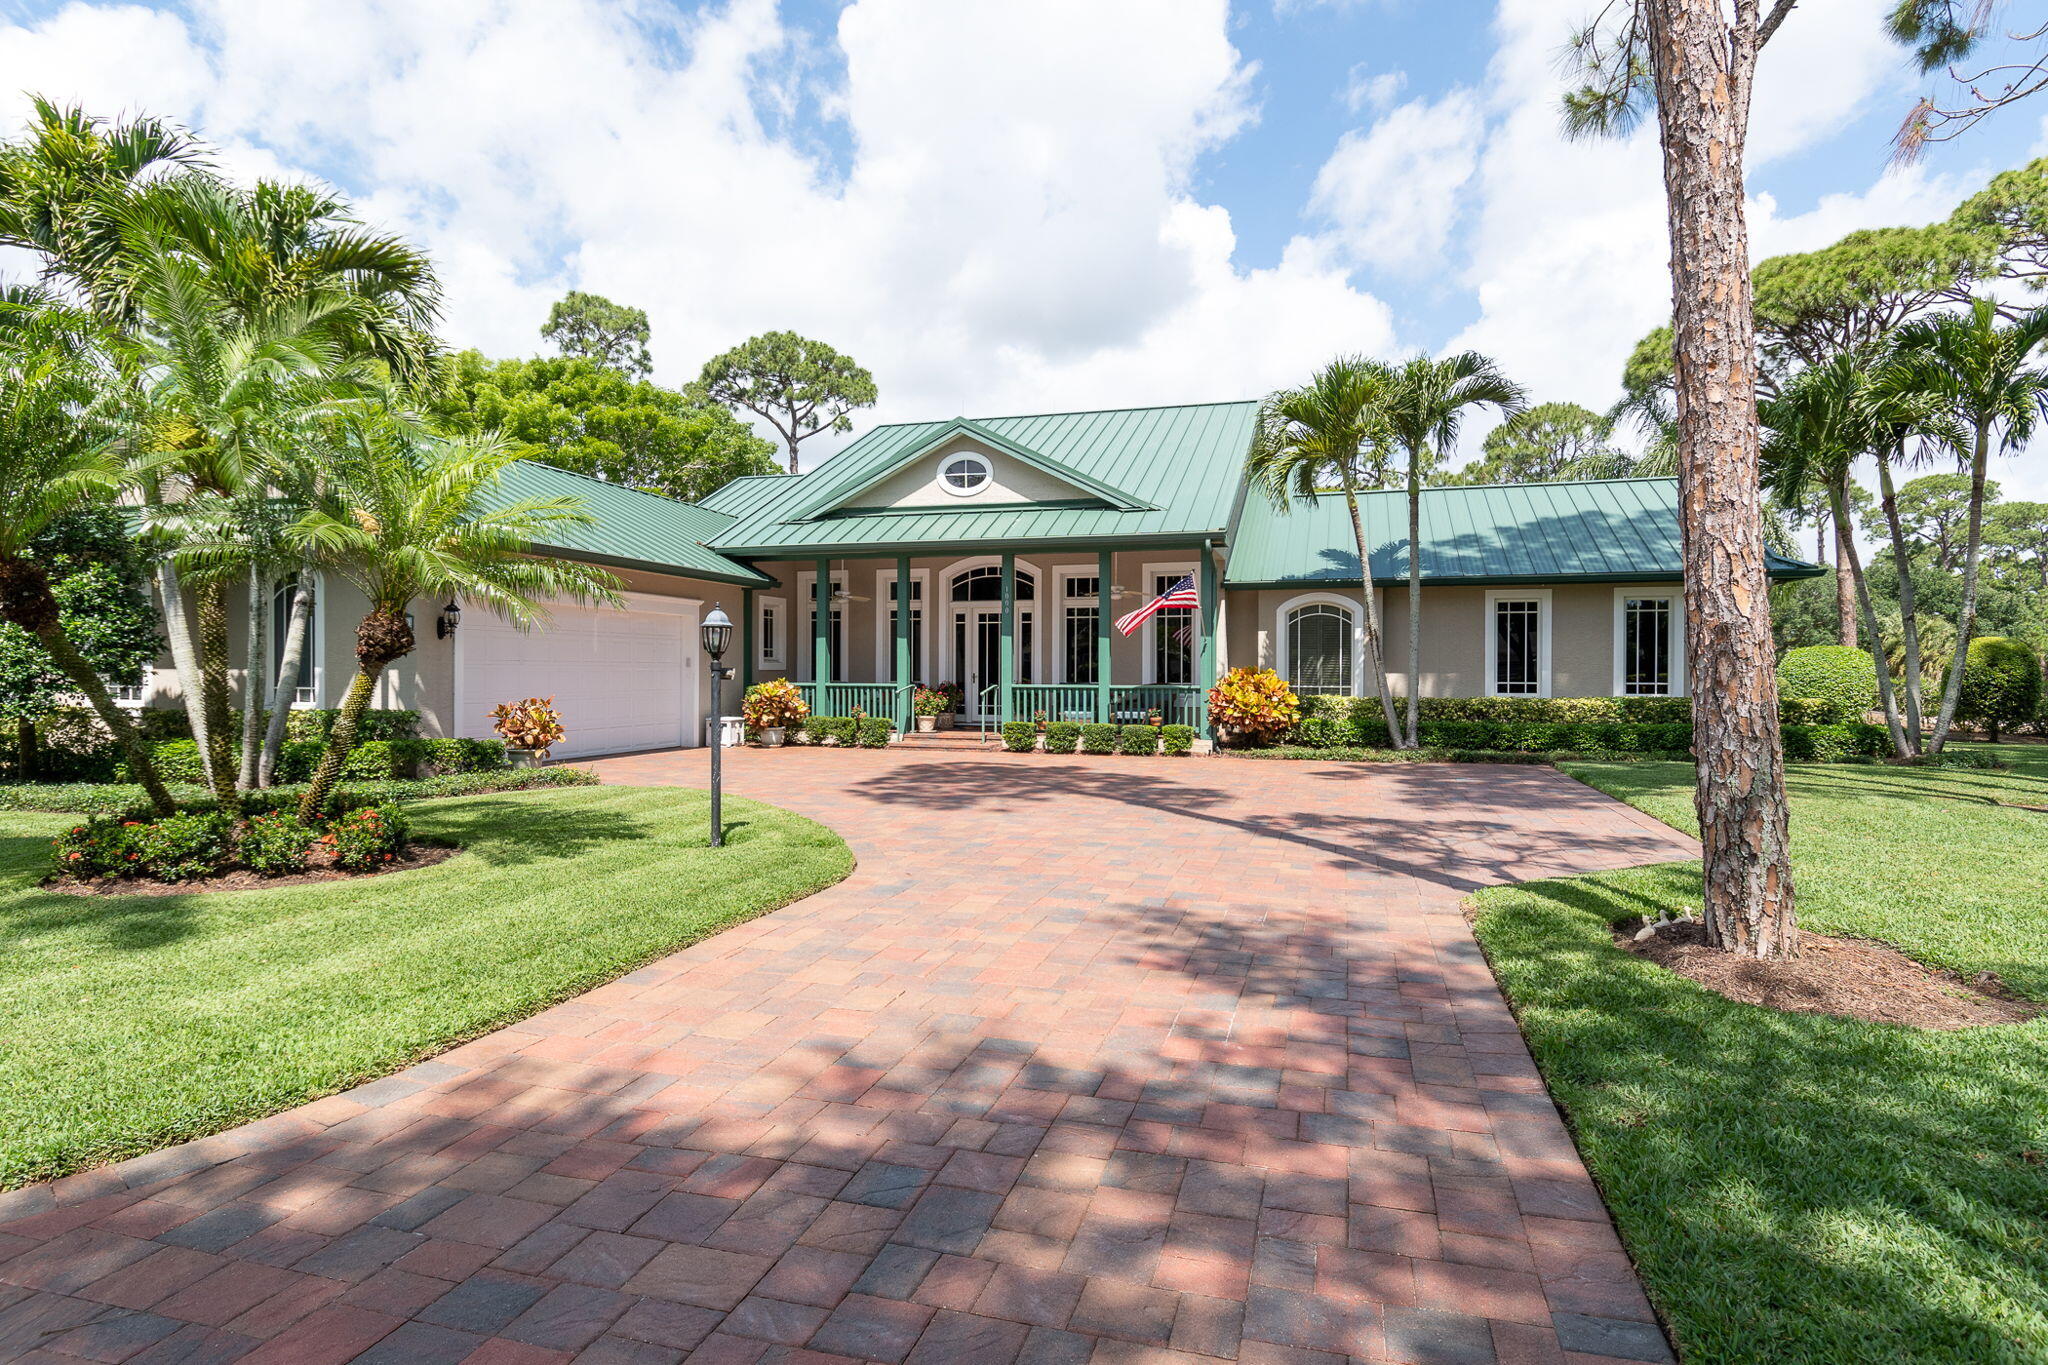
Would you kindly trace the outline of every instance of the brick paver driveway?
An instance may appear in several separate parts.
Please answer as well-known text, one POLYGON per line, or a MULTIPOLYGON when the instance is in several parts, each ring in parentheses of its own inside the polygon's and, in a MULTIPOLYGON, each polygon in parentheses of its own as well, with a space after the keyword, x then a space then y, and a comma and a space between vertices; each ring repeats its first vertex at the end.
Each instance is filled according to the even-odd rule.
MULTIPOLYGON (((50 1361, 245 1362, 904 1362, 1591 1362, 1668 1359, 1645 1298, 1458 910, 1465 892, 1492 882, 1693 856, 1688 841, 1548 769, 935 755, 904 751, 732 753, 731 788, 821 818, 848 837, 861 862, 844 884, 392 1078, 226 1135, 0 1199, 0 1358, 50 1361)), ((701 784, 705 755, 685 752, 602 762, 613 781, 701 784)))

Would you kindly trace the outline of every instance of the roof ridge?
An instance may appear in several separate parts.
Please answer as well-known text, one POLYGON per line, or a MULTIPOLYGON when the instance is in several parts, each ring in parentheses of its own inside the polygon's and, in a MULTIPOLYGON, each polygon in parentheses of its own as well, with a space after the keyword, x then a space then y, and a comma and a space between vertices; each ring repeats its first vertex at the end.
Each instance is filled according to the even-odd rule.
MULTIPOLYGON (((1502 481, 1480 484, 1445 484, 1425 485, 1423 492, 1439 492, 1501 488, 1547 487, 1650 482, 1674 482, 1677 475, 1631 475, 1583 479, 1557 479, 1502 481)), ((1369 492, 1406 491, 1398 488, 1363 490, 1369 492)))
POLYGON ((698 503, 672 497, 668 495, 616 482, 578 471, 566 469, 537 460, 523 457, 515 463, 529 464, 574 478, 598 484, 607 488, 656 498, 672 505, 693 510, 711 512, 716 515, 728 515, 702 506, 698 503))
POLYGON ((1188 408, 1257 405, 1261 400, 1256 398, 1195 401, 1181 403, 1140 405, 1023 413, 1011 413, 975 417, 960 415, 954 417, 878 423, 866 430, 870 433, 893 428, 943 425, 957 421, 977 423, 1017 420, 1029 418, 1178 410, 1188 408))

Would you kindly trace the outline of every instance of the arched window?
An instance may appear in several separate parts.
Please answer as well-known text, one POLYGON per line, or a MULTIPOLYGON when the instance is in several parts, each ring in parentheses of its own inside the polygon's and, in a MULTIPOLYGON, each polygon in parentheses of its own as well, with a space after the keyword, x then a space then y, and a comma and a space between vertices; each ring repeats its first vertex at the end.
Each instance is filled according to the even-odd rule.
MULTIPOLYGON (((953 578, 951 588, 951 600, 955 602, 1001 602, 1001 569, 997 566, 981 566, 964 571, 953 578)), ((1016 595, 1019 600, 1032 600, 1035 596, 1035 584, 1033 576, 1020 568, 1016 573, 1016 595)))
POLYGON ((1306 695, 1348 695, 1352 690, 1354 661, 1353 648, 1354 618, 1349 610, 1329 602, 1313 602, 1291 609, 1285 616, 1286 657, 1284 661, 1288 679, 1296 693, 1306 695))

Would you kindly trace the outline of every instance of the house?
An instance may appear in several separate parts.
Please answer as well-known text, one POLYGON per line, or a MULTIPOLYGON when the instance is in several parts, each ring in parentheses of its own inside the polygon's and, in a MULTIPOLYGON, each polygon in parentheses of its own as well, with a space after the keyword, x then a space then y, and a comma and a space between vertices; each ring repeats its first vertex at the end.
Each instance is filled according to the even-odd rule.
MULTIPOLYGON (((1362 644, 1361 579, 1346 503, 1335 494, 1279 510, 1241 479, 1257 404, 1233 402, 879 425, 808 474, 742 477, 695 506, 525 462, 506 480, 507 497, 580 494, 596 522, 562 530, 538 551, 606 565, 626 583, 625 609, 558 606, 546 628, 524 634, 482 610, 449 615, 440 603, 416 603, 417 651, 389 670, 377 703, 419 710, 424 734, 488 735, 490 707, 510 698, 552 694, 569 727, 566 757, 702 743, 710 682, 696 642, 700 616, 716 603, 738 622, 737 684, 784 676, 799 683, 816 713, 906 716, 914 683, 958 682, 967 722, 1012 718, 1135 719, 1156 708, 1169 720, 1204 726, 1206 686, 1233 665, 1273 666, 1302 693, 1365 695, 1374 690, 1362 644), (1194 581, 1199 609, 1162 611, 1126 637, 1112 623, 1185 577, 1194 581)), ((1623 480, 1428 489, 1424 495, 1421 696, 1683 695, 1686 687, 1675 480, 1623 480)), ((1360 497, 1394 689, 1407 689, 1406 494, 1389 490, 1360 497)), ((299 704, 334 705, 352 669, 353 590, 337 582, 323 585, 299 704)), ((1773 556, 1774 578, 1812 577, 1819 567, 1773 556)))

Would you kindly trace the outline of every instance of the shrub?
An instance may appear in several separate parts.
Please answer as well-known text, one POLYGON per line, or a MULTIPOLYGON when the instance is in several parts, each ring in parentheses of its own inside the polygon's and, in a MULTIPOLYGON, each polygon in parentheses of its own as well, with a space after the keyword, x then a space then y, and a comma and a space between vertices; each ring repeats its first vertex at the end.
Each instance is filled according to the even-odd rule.
POLYGON ((499 771, 507 768, 506 747, 502 741, 470 738, 442 738, 422 741, 422 760, 432 765, 440 774, 499 771))
POLYGON ((243 865, 262 876, 271 877, 296 874, 306 870, 316 837, 315 832, 287 811, 252 816, 242 827, 237 844, 238 857, 243 865))
POLYGON ((215 811, 178 814, 128 827, 137 868, 144 874, 166 883, 206 877, 224 870, 233 860, 232 823, 228 815, 215 811))
POLYGON ((774 679, 755 684, 747 689, 742 705, 742 718, 749 735, 770 728, 786 729, 802 725, 810 709, 795 684, 786 679, 774 679))
POLYGON ((560 714, 553 706, 553 696, 544 698, 532 697, 497 705, 490 713, 494 731, 511 748, 529 750, 544 758, 549 750, 564 739, 566 734, 560 714))
POLYGON ((1083 725, 1077 722, 1065 721, 1056 721, 1048 724, 1045 734, 1045 748, 1048 753, 1063 754, 1073 754, 1082 737, 1083 725))
POLYGON ((1036 748, 1036 726, 1030 721, 1013 721, 1004 723, 1001 727, 1001 737, 1005 749, 1011 752, 1030 752, 1036 748))
MULTIPOLYGON (((194 740, 186 738, 158 741, 152 747, 152 760, 160 777, 165 781, 189 782, 197 784, 205 782, 204 770, 198 745, 194 740)), ((127 766, 124 762, 121 766, 121 777, 128 777, 127 766)))
POLYGON ((397 805, 373 806, 352 810, 333 821, 319 842, 331 852, 335 867, 358 872, 371 871, 397 860, 405 851, 409 829, 401 810, 397 805))
POLYGON ((342 777, 375 780, 413 777, 428 754, 428 741, 412 740, 376 740, 356 746, 343 762, 342 777))
MULTIPOLYGON (((373 707, 365 711, 358 725, 356 739, 358 743, 380 740, 417 738, 419 715, 416 711, 373 707)), ((339 710, 331 708, 296 708, 289 714, 286 725, 287 739, 326 742, 339 716, 339 710)))
POLYGON ((1957 717, 1986 727, 1993 742, 1999 738, 2001 728, 2018 725, 2032 719, 2042 699, 2041 659, 2025 643, 2005 637, 1986 636, 1973 639, 1967 651, 1964 672, 1960 684, 1957 717))
POLYGON ((1083 752, 1090 754, 1110 754, 1115 752, 1119 735, 1117 726, 1106 723, 1090 723, 1082 725, 1080 735, 1080 746, 1083 752))
POLYGON ((855 736, 855 720, 851 717, 832 716, 819 718, 825 735, 842 746, 849 746, 853 744, 855 736))
POLYGON ((1832 720, 1857 721, 1879 703, 1874 660, 1869 652, 1841 645, 1803 647, 1788 651, 1778 664, 1780 694, 1788 697, 1832 703, 1841 710, 1832 720))
POLYGON ((1845 762, 1886 756, 1892 752, 1889 733, 1886 727, 1859 722, 1831 725, 1786 725, 1782 727, 1785 754, 1789 761, 1823 762, 1845 762))
POLYGON ((1171 756, 1185 756, 1191 754, 1197 734, 1193 727, 1175 724, 1162 727, 1161 732, 1162 749, 1165 754, 1171 756))
POLYGON ((868 717, 861 720, 856 728, 855 741, 861 748, 884 748, 889 744, 894 728, 893 721, 883 717, 868 717))
POLYGON ((1272 743, 1288 732, 1302 715, 1299 702, 1288 683, 1272 669, 1232 668, 1208 693, 1209 714, 1214 725, 1251 744, 1272 743))
POLYGON ((103 818, 96 818, 71 829, 52 840, 52 860, 58 874, 81 881, 122 876, 132 872, 138 856, 133 847, 132 832, 135 823, 103 818))
POLYGON ((1152 755, 1158 752, 1160 728, 1147 724, 1128 724, 1120 727, 1118 739, 1118 753, 1130 755, 1152 755))

